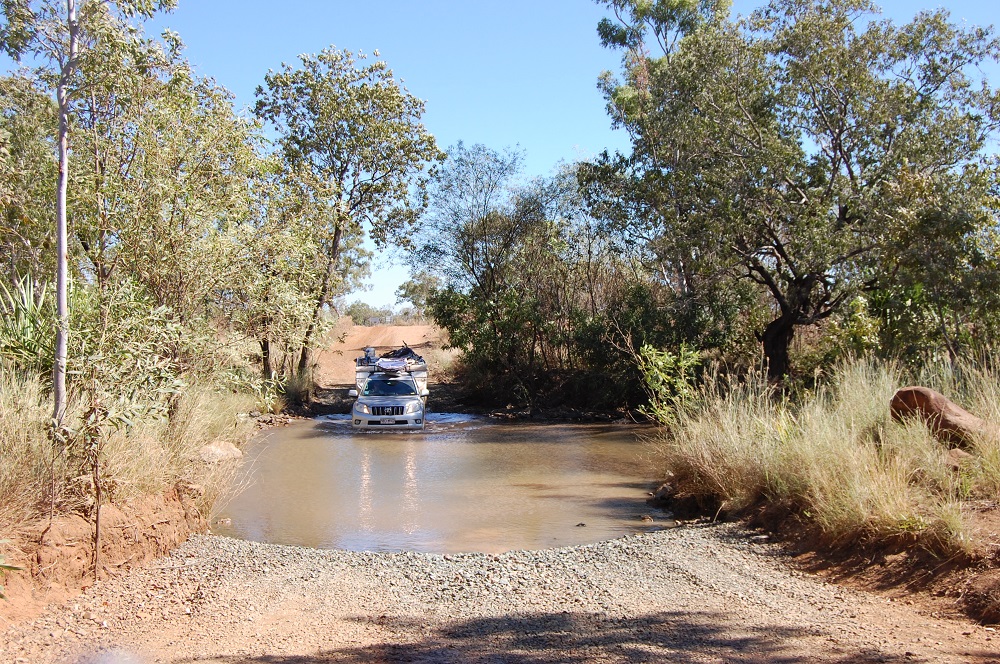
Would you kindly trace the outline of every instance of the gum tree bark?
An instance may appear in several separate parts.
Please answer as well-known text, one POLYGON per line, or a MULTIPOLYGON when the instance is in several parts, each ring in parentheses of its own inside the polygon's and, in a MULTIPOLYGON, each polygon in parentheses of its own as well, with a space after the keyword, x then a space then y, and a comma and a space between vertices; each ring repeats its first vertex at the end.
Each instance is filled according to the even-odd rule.
POLYGON ((58 159, 59 163, 56 208, 57 240, 57 325, 53 374, 53 396, 54 402, 53 417, 56 427, 61 426, 65 413, 67 401, 66 387, 67 351, 69 330, 68 285, 67 196, 69 168, 69 91, 70 79, 76 67, 78 52, 78 25, 76 11, 76 0, 66 0, 66 14, 69 33, 69 51, 66 60, 62 63, 57 91, 58 115, 58 159))

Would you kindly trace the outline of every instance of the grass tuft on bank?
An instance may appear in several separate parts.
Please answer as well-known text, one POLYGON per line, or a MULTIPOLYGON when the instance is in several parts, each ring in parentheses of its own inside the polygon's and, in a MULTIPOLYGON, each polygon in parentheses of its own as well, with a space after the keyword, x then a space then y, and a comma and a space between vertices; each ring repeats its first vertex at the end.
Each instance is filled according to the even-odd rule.
MULTIPOLYGON (((202 487, 200 510, 207 517, 216 497, 229 486, 234 465, 204 463, 198 453, 205 444, 219 440, 242 446, 253 431, 253 421, 241 414, 259 407, 253 395, 218 389, 196 382, 179 391, 168 415, 152 413, 132 421, 129 426, 105 429, 101 459, 101 472, 107 501, 118 503, 165 491, 180 480, 202 487)), ((41 379, 0 362, 0 469, 0 532, 11 533, 34 519, 74 511, 86 513, 93 498, 93 489, 78 440, 63 447, 50 438, 51 395, 41 379)), ((85 406, 77 399, 72 399, 65 419, 69 431, 80 431, 85 406)))
MULTIPOLYGON (((840 365, 829 380, 811 391, 791 397, 777 393, 759 374, 732 380, 710 375, 699 390, 682 400, 666 398, 669 424, 656 442, 674 487, 684 494, 718 499, 725 510, 737 513, 764 506, 802 520, 825 545, 836 548, 860 542, 877 544, 918 545, 939 555, 976 557, 981 550, 962 508, 973 500, 995 500, 1000 486, 1000 443, 995 439, 979 439, 971 450, 972 457, 956 464, 945 445, 934 439, 920 421, 895 422, 889 416, 889 402, 897 388, 912 383, 896 365, 861 360, 840 365)), ((920 383, 939 390, 989 421, 1000 421, 1000 384, 996 371, 964 367, 958 372, 931 366, 918 377, 920 383)))

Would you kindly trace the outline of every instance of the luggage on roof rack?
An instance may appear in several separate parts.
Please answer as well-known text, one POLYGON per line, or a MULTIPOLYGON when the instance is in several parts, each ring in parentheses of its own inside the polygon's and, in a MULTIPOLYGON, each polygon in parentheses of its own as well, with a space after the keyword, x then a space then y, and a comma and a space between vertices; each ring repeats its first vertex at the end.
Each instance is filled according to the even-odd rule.
POLYGON ((378 357, 373 347, 364 348, 364 355, 355 360, 356 368, 356 386, 358 390, 362 389, 365 382, 372 373, 379 372, 395 375, 407 373, 413 377, 419 390, 427 389, 428 368, 424 359, 404 343, 403 347, 384 353, 378 357))
POLYGON ((408 360, 420 364, 424 363, 424 359, 404 343, 401 348, 384 353, 379 357, 382 359, 408 360))

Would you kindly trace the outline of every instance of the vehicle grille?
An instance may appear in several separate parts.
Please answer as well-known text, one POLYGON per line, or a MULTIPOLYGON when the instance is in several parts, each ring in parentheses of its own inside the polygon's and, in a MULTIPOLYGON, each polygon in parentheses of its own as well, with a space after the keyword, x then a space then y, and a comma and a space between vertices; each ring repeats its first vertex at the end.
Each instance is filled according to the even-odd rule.
POLYGON ((376 416, 395 416, 404 414, 404 406, 372 406, 372 414, 376 416))

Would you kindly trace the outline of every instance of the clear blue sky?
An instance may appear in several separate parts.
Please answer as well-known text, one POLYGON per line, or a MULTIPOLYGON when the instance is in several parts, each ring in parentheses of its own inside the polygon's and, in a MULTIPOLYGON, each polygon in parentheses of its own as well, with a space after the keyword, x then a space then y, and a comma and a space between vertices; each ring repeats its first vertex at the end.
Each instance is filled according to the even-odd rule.
MULTIPOLYGON (((187 55, 201 75, 211 76, 234 93, 239 107, 252 105, 255 89, 268 69, 295 62, 299 53, 315 53, 330 45, 370 53, 376 48, 412 92, 427 102, 425 123, 443 149, 459 140, 501 148, 520 144, 526 155, 526 175, 548 174, 557 163, 594 155, 604 149, 628 149, 625 135, 612 131, 595 81, 601 71, 618 68, 619 54, 600 48, 595 26, 605 12, 591 0, 390 0, 364 3, 333 0, 180 0, 178 9, 147 26, 150 33, 167 26, 179 33, 187 45, 187 55)), ((976 24, 1000 24, 1000 4, 994 0, 910 1, 882 2, 885 14, 899 22, 909 20, 918 9, 947 6, 954 17, 976 24)), ((376 263, 372 281, 376 288, 363 296, 373 305, 393 304, 395 287, 406 278, 405 271, 376 263)), ((761 4, 761 0, 736 0, 733 12, 745 14, 761 4)))

